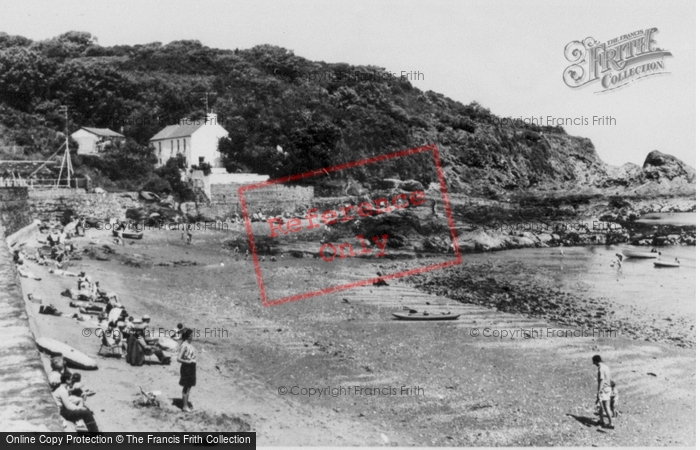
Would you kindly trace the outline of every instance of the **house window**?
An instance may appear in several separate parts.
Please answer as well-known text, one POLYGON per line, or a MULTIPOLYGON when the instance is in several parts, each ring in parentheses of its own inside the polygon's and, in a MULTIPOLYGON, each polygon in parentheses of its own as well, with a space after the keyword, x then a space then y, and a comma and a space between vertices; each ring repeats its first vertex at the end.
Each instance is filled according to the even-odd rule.
POLYGON ((160 142, 158 142, 159 150, 159 154, 162 154, 162 143, 160 142))
POLYGON ((180 142, 178 139, 177 144, 177 152, 180 153, 180 142))
POLYGON ((199 164, 202 165, 200 164, 204 163, 205 158, 203 157, 199 157, 199 164))
POLYGON ((187 149, 186 146, 186 139, 183 139, 183 150, 186 154, 187 149))
POLYGON ((171 141, 171 155, 173 154, 174 150, 174 144, 172 140, 171 141))

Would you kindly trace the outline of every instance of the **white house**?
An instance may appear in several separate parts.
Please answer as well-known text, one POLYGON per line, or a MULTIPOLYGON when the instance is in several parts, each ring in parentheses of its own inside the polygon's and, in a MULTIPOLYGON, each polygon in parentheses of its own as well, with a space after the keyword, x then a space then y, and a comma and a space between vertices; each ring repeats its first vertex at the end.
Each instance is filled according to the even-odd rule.
POLYGON ((207 163, 214 167, 223 167, 220 154, 218 150, 218 143, 221 138, 228 137, 228 133, 217 121, 217 115, 213 113, 208 113, 205 118, 196 120, 182 119, 179 125, 172 125, 166 127, 149 140, 153 147, 158 161, 157 165, 162 166, 172 157, 181 154, 185 155, 188 170, 194 165, 198 166, 202 163, 207 163))
POLYGON ((78 143, 79 147, 77 153, 81 155, 93 155, 97 154, 107 145, 117 140, 126 138, 121 134, 106 128, 98 128, 82 127, 70 136, 78 143))

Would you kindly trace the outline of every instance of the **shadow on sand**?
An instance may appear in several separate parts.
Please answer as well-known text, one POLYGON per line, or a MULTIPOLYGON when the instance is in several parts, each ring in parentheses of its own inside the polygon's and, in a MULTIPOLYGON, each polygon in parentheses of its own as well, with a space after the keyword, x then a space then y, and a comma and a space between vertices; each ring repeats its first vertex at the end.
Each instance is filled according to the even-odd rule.
POLYGON ((581 416, 577 416, 572 414, 567 414, 565 415, 571 417, 587 427, 596 427, 600 425, 599 419, 597 418, 593 418, 581 416))

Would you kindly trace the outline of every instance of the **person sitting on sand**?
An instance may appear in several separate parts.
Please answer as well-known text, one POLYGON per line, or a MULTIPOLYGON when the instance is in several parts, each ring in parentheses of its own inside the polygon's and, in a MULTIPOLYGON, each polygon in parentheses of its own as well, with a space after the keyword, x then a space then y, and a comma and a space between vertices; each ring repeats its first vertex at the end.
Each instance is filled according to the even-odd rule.
POLYGON ((22 265, 24 264, 24 260, 20 250, 14 250, 13 253, 13 262, 18 265, 22 265))
MULTIPOLYGON (((89 277, 86 274, 86 272, 82 271, 79 273, 79 277, 77 281, 79 284, 83 282, 87 282, 89 283, 91 281, 89 277)), ((78 286, 79 288, 81 287, 79 286, 78 286)))
MULTIPOLYGON (((101 282, 97 281, 95 283, 95 288, 98 296, 106 297, 107 296, 107 292, 100 287, 100 283, 101 282)), ((114 295, 116 295, 115 293, 114 295)))
POLYGON ((196 356, 194 347, 192 346, 193 330, 189 328, 185 328, 182 332, 182 341, 178 353, 177 361, 181 364, 179 385, 182 386, 182 409, 185 413, 191 411, 189 400, 190 388, 196 385, 196 356))
POLYGON ((134 328, 127 345, 127 362, 132 365, 137 366, 143 365, 145 360, 145 356, 150 355, 156 355, 160 363, 165 365, 170 364, 171 358, 164 355, 163 351, 156 345, 148 345, 145 339, 145 334, 143 326, 134 327, 134 328))
POLYGON ((58 245, 60 237, 55 229, 53 229, 46 239, 48 243, 52 248, 58 245))
POLYGON ((77 223, 75 228, 76 232, 76 236, 80 236, 80 237, 85 235, 85 229, 86 225, 84 217, 80 217, 77 223))
POLYGON ((618 416, 618 412, 616 410, 616 406, 619 405, 619 394, 618 390, 614 381, 611 381, 611 390, 610 403, 610 407, 612 414, 613 418, 618 416))
POLYGON ((608 417, 609 423, 608 428, 614 428, 612 413, 610 409, 610 398, 612 390, 611 385, 611 372, 608 366, 604 364, 601 355, 595 355, 592 359, 593 364, 598 367, 597 376, 597 381, 598 387, 597 392, 596 403, 600 405, 599 413, 600 415, 599 425, 605 427, 604 417, 608 417))
POLYGON ((54 264, 55 268, 60 269, 62 269, 65 263, 66 259, 66 258, 65 254, 59 251, 53 259, 54 259, 54 264))
POLYGON ((145 358, 143 348, 138 344, 138 339, 137 332, 135 328, 128 328, 128 322, 127 325, 127 330, 128 336, 127 345, 126 362, 133 366, 143 366, 145 358))
POLYGON ((35 256, 35 260, 39 266, 46 266, 48 263, 44 255, 37 249, 35 256))
POLYGON ((128 338, 130 336, 125 332, 126 326, 125 322, 120 320, 116 323, 117 329, 117 334, 119 338, 119 342, 121 343, 123 349, 126 350, 128 338))
POLYGON ((107 295, 107 300, 106 312, 109 314, 112 309, 115 308, 124 308, 118 300, 117 295, 116 293, 110 293, 108 294, 107 295))
POLYGON ((109 322, 106 329, 102 330, 102 335, 101 337, 102 345, 111 348, 113 351, 116 350, 116 354, 121 358, 122 354, 122 344, 121 340, 122 338, 121 331, 119 330, 114 322, 109 322))
POLYGON ((52 395, 57 405, 60 409, 61 416, 67 420, 74 422, 82 419, 90 433, 99 433, 99 429, 94 418, 92 411, 84 405, 78 406, 71 397, 67 389, 71 379, 71 375, 67 374, 63 374, 58 381, 53 377, 50 378, 50 384, 53 391, 52 395))
POLYGON ((87 391, 83 391, 83 385, 80 373, 73 373, 71 376, 70 382, 67 386, 67 390, 71 396, 75 396, 81 399, 87 391))
POLYGON ((64 374, 72 374, 67 368, 64 359, 62 355, 57 355, 52 357, 50 363, 52 371, 51 373, 56 373, 60 380, 60 376, 64 374))

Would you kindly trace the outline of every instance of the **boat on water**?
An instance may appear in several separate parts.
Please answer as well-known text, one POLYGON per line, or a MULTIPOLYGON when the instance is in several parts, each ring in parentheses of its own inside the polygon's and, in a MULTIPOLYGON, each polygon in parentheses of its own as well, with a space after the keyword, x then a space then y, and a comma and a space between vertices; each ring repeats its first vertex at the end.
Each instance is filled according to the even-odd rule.
POLYGON ((399 320, 420 321, 432 321, 451 320, 455 320, 462 314, 440 313, 438 314, 425 312, 423 313, 399 312, 395 312, 391 314, 399 320))
POLYGON ((655 267, 671 268, 675 268, 680 267, 680 263, 676 262, 668 261, 655 261, 654 264, 655 267))
POLYGON ((659 254, 658 252, 645 252, 639 251, 623 250, 622 253, 625 257, 632 258, 656 258, 660 255, 659 254))

